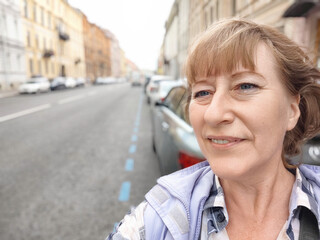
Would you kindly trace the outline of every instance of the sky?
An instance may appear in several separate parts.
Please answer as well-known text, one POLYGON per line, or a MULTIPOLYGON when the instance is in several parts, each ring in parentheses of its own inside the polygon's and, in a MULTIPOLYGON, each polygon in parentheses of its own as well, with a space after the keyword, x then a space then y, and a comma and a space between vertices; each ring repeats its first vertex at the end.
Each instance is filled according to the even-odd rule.
POLYGON ((87 17, 90 22, 107 29, 115 35, 119 42, 120 46, 125 53, 126 57, 132 61, 141 69, 155 70, 157 65, 157 60, 159 55, 165 32, 165 22, 169 15, 174 0, 68 0, 70 5, 81 10, 87 17))

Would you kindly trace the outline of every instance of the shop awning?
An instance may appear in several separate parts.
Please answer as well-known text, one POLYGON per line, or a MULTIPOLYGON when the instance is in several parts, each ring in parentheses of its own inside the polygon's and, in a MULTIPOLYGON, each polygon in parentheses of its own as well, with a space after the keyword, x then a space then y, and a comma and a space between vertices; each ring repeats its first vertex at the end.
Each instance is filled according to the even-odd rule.
POLYGON ((306 14, 314 7, 320 2, 319 0, 296 0, 285 12, 283 15, 283 17, 302 17, 306 14))

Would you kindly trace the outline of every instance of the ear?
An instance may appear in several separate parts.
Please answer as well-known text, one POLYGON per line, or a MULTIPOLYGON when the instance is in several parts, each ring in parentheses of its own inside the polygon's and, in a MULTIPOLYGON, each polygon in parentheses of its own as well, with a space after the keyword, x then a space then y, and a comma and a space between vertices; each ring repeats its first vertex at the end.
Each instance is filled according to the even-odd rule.
POLYGON ((292 130, 296 125, 300 116, 300 111, 299 107, 300 99, 300 95, 295 95, 297 96, 292 96, 289 112, 289 116, 287 130, 288 131, 292 130))

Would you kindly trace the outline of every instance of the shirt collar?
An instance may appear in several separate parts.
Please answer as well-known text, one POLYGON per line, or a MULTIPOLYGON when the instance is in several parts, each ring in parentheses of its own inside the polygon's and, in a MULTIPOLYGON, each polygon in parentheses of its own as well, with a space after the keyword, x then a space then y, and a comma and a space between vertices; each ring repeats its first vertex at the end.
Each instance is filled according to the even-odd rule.
POLYGON ((295 216, 298 208, 300 207, 304 207, 310 210, 315 216, 319 223, 319 216, 318 212, 319 206, 316 200, 314 190, 312 186, 305 177, 299 169, 298 167, 296 170, 296 179, 292 189, 292 191, 290 199, 289 210, 290 210, 289 223, 292 219, 292 218, 298 216, 295 216))
MULTIPOLYGON (((204 205, 203 214, 207 214, 207 225, 208 235, 214 232, 218 232, 222 230, 227 226, 228 222, 228 215, 225 202, 223 190, 218 178, 215 174, 214 179, 213 185, 211 189, 209 197, 204 205)), ((290 211, 288 228, 286 232, 291 232, 290 229, 292 229, 291 222, 293 218, 297 218, 298 211, 298 207, 305 207, 311 211, 316 217, 319 223, 319 215, 317 210, 319 206, 315 198, 315 194, 312 186, 303 175, 297 167, 296 172, 296 179, 292 189, 289 206, 290 211)))

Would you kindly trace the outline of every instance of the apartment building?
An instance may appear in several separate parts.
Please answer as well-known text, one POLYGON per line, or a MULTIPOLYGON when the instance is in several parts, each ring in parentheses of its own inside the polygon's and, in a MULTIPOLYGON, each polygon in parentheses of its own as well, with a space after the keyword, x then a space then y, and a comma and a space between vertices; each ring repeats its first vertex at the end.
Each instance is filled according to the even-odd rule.
POLYGON ((25 81, 24 43, 23 39, 20 10, 20 0, 0 0, 0 65, 0 90, 8 90, 17 87, 21 82, 25 81))
POLYGON ((69 76, 76 77, 85 76, 84 46, 83 41, 82 14, 79 11, 70 6, 66 0, 21 0, 21 4, 24 27, 24 36, 26 48, 26 56, 27 76, 38 75, 42 75, 51 79, 57 76, 69 76))
POLYGON ((166 22, 165 27, 166 31, 164 39, 164 71, 166 74, 178 79, 180 75, 180 68, 178 59, 179 45, 178 37, 179 29, 179 14, 178 16, 179 10, 179 6, 177 1, 175 1, 172 7, 167 21, 166 22))
POLYGON ((221 19, 235 17, 250 19, 256 22, 266 24, 277 28, 305 49, 312 59, 314 59, 314 63, 320 68, 320 0, 186 0, 188 3, 182 4, 183 0, 176 0, 172 7, 171 11, 166 24, 166 32, 163 45, 164 50, 163 59, 160 63, 164 63, 164 74, 170 74, 181 71, 188 47, 194 40, 198 34, 202 32, 206 29, 213 23, 221 19), (179 64, 175 65, 171 64, 174 55, 179 55, 179 64), (178 28, 178 38, 174 39, 172 36, 175 28, 178 28), (178 27, 175 27, 173 19, 178 19, 178 27), (182 34, 188 31, 189 33, 188 39, 182 34), (188 25, 184 22, 187 18, 189 19, 188 25), (178 45, 178 53, 175 52, 176 45, 178 45), (185 10, 189 3, 189 12, 185 10), (173 70, 174 66, 178 69, 173 70))
POLYGON ((105 35, 105 32, 98 26, 92 23, 90 23, 85 15, 83 15, 83 27, 84 31, 83 33, 85 54, 86 68, 86 77, 93 83, 97 77, 105 77, 111 75, 111 39, 105 35))
POLYGON ((120 77, 121 75, 121 50, 118 39, 116 37, 113 33, 108 30, 105 29, 103 30, 107 38, 108 38, 111 40, 110 44, 111 44, 110 48, 111 52, 110 51, 111 61, 111 75, 115 77, 120 77))

